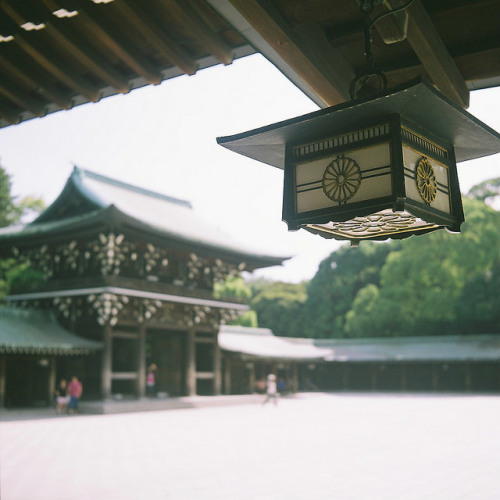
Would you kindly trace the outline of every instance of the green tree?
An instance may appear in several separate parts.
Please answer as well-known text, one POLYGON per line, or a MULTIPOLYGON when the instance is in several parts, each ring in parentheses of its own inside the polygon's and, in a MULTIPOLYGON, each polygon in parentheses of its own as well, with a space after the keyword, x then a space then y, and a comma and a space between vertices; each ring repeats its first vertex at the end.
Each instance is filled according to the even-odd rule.
MULTIPOLYGON (((45 206, 41 199, 30 197, 25 197, 18 201, 11 195, 11 184, 10 177, 0 165, 0 227, 6 227, 20 222, 26 217, 32 217, 41 212, 45 206)), ((13 283, 17 285, 24 283, 30 288, 35 286, 42 279, 40 274, 30 269, 25 265, 19 265, 14 258, 0 260, 0 298, 6 295, 9 291, 13 283)))
POLYGON ((214 286, 214 294, 216 298, 223 299, 235 299, 239 301, 248 301, 252 294, 251 290, 244 280, 239 276, 228 277, 224 282, 216 282, 214 286))
POLYGON ((467 334, 495 333, 500 332, 500 309, 499 305, 500 277, 500 258, 490 270, 483 273, 479 273, 474 275, 467 280, 457 303, 457 308, 456 312, 457 320, 457 333, 467 334))
POLYGON ((485 202, 492 202, 500 197, 500 178, 494 178, 485 181, 474 186, 468 191, 468 196, 477 200, 485 202))
POLYGON ((29 196, 23 197, 18 201, 11 195, 11 183, 10 176, 0 164, 0 227, 6 227, 20 222, 26 218, 31 218, 39 214, 46 207, 42 199, 29 196))
MULTIPOLYGON (((451 334, 464 332, 462 325, 467 324, 469 329, 474 330, 472 312, 482 310, 479 296, 472 297, 470 290, 484 283, 483 276, 490 277, 499 259, 500 239, 500 214, 481 202, 464 198, 466 217, 460 236, 442 230, 426 235, 405 240, 398 249, 390 245, 394 250, 389 253, 380 273, 380 284, 377 293, 364 288, 358 293, 348 314, 345 328, 347 336, 389 336, 451 334), (464 293, 468 294, 469 306, 464 308, 464 293), (465 319, 468 310, 470 321, 465 319)), ((491 280, 491 286, 495 286, 495 280, 491 280)))
MULTIPOLYGON (((214 297, 221 299, 235 299, 244 302, 248 302, 252 294, 252 293, 249 287, 240 276, 228 277, 224 282, 219 283, 215 283, 214 290, 214 297)), ((257 315, 255 311, 249 310, 239 316, 229 324, 250 327, 258 327, 257 319, 257 315)))
POLYGON ((253 293, 250 303, 252 309, 256 312, 259 326, 272 329, 273 333, 278 336, 303 337, 304 333, 303 327, 304 307, 306 299, 306 286, 304 283, 296 284, 277 282, 270 282, 262 280, 249 283, 253 293))
POLYGON ((18 207, 14 203, 14 201, 11 195, 11 184, 10 177, 0 165, 0 227, 7 227, 17 222, 20 217, 20 212, 18 207))
MULTIPOLYGON (((345 329, 346 315, 351 309, 355 298, 359 291, 370 284, 378 288, 380 281, 380 270, 384 264, 389 251, 399 248, 400 241, 391 243, 380 243, 366 242, 361 244, 359 248, 352 248, 345 246, 334 252, 327 258, 321 262, 318 271, 307 287, 307 300, 305 306, 305 335, 309 337, 326 338, 339 338, 345 336, 345 329)), ((360 299, 363 303, 366 299, 360 299)))

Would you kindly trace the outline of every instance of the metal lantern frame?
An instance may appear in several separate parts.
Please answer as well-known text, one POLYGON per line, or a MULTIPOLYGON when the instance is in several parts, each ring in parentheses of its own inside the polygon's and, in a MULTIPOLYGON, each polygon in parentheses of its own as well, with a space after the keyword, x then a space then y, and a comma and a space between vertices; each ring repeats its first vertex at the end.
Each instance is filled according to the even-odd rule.
MULTIPOLYGON (((464 219, 453 145, 444 142, 431 133, 397 114, 373 121, 360 123, 358 127, 343 131, 339 129, 305 144, 301 142, 291 142, 286 145, 283 208, 283 219, 287 224, 290 231, 304 228, 323 237, 349 240, 399 238, 426 233, 442 227, 458 232, 464 219), (348 159, 351 151, 389 143, 389 160, 386 166, 375 168, 366 165, 364 171, 351 165, 351 171, 360 170, 358 185, 365 181, 366 177, 387 177, 391 187, 390 194, 352 203, 340 196, 334 199, 328 208, 299 212, 297 208, 297 191, 296 166, 323 160, 326 165, 325 172, 335 160, 328 163, 332 157, 348 159), (447 185, 436 183, 435 189, 447 193, 449 200, 449 209, 446 213, 433 207, 430 199, 425 200, 423 194, 418 198, 408 196, 407 183, 416 182, 415 173, 406 166, 402 155, 404 147, 412 150, 428 163, 429 159, 443 166, 447 173, 447 185), (342 230, 342 224, 337 224, 335 230, 320 226, 332 222, 345 222, 377 214, 387 209, 395 214, 404 212, 425 221, 416 228, 404 223, 404 218, 396 215, 388 218, 393 220, 392 227, 384 231, 373 226, 373 232, 363 232, 358 236, 354 233, 342 230)), ((298 187, 306 190, 322 191, 317 182, 298 187)), ((358 187, 353 182, 351 191, 358 187)))
POLYGON ((219 144, 232 151, 284 170, 283 219, 291 230, 302 228, 327 238, 352 240, 402 238, 445 227, 458 232, 464 219, 456 163, 490 155, 500 152, 500 134, 448 99, 422 77, 411 82, 367 98, 350 101, 301 116, 231 136, 217 138, 219 144), (297 169, 308 162, 316 163, 310 168, 323 169, 316 178, 299 181, 301 189, 324 189, 323 201, 316 206, 308 202, 301 208, 297 193, 297 169), (355 167, 356 160, 351 152, 381 144, 385 141, 389 146, 389 155, 385 164, 371 167, 365 160, 355 167), (384 174, 390 176, 390 188, 372 197, 362 194, 367 177, 384 174), (368 220, 367 230, 346 231, 346 227, 352 227, 364 217, 368 220), (342 171, 351 176, 349 188, 340 193, 335 185, 345 181, 342 171), (375 230, 377 216, 394 221, 385 228, 375 230), (434 168, 440 169, 441 181, 432 178, 434 168), (412 224, 397 221, 398 217, 414 218, 412 224), (434 202, 434 196, 440 196, 439 204, 434 202), (445 168, 447 173, 446 182, 442 176, 445 168), (443 202, 443 192, 447 200, 443 202))

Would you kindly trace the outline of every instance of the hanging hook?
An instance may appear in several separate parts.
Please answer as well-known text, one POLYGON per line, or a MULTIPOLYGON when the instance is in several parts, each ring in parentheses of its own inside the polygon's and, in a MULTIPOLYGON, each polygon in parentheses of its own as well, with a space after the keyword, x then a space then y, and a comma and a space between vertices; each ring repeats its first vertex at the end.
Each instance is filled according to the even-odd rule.
POLYGON ((410 7, 415 0, 410 0, 403 5, 377 16, 373 21, 370 16, 374 9, 374 0, 364 0, 359 2, 359 6, 363 16, 364 53, 367 63, 367 71, 355 77, 351 82, 349 90, 349 95, 352 100, 358 97, 365 97, 376 92, 387 90, 387 78, 383 71, 376 69, 372 49, 372 44, 373 40, 372 35, 373 29, 376 23, 389 15, 393 15, 410 7))

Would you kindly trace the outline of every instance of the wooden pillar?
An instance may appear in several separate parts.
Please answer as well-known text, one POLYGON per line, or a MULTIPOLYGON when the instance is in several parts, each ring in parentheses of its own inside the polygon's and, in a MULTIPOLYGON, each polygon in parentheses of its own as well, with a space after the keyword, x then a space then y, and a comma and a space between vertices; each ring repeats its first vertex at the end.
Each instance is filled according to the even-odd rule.
POLYGON ((343 386, 343 390, 346 391, 349 389, 349 385, 348 368, 348 364, 349 363, 345 362, 343 363, 342 364, 342 374, 343 386))
POLYGON ((434 363, 432 366, 432 389, 433 391, 437 391, 438 389, 439 382, 438 365, 434 363))
POLYGON ((253 361, 248 368, 250 373, 249 374, 249 392, 250 394, 254 393, 256 385, 256 377, 255 364, 253 361))
POLYGON ((112 333, 112 328, 109 324, 104 327, 104 346, 102 354, 102 394, 104 399, 111 399, 112 381, 112 340, 113 342, 112 333))
POLYGON ((377 389, 377 365, 376 363, 372 363, 371 368, 371 387, 372 391, 376 391, 377 389))
POLYGON ((5 404, 5 398, 6 378, 6 374, 7 356, 4 354, 0 354, 0 408, 3 408, 5 404))
POLYGON ((405 364, 403 363, 402 362, 400 366, 401 372, 401 391, 405 391, 407 387, 407 382, 405 364))
POLYGON ((467 392, 471 392, 472 388, 472 383, 471 364, 467 362, 465 367, 466 371, 465 376, 465 389, 467 392))
POLYGON ((292 392, 294 393, 298 392, 299 383, 298 378, 298 367, 297 362, 293 362, 291 363, 292 375, 292 392))
POLYGON ((196 344, 195 333, 194 329, 190 329, 187 333, 187 349, 186 372, 186 391, 188 396, 196 395, 196 344))
POLYGON ((230 357, 226 355, 224 359, 224 393, 227 395, 231 394, 231 359, 230 357))
POLYGON ((52 355, 49 359, 49 372, 48 385, 49 401, 53 401, 54 396, 57 382, 56 377, 56 370, 57 366, 56 361, 56 356, 52 355))
POLYGON ((146 395, 146 327, 143 323, 139 327, 138 349, 137 370, 137 394, 139 398, 144 398, 146 395))
POLYGON ((213 366, 214 372, 214 395, 221 395, 221 353, 218 341, 218 332, 215 332, 214 341, 214 368, 213 366))

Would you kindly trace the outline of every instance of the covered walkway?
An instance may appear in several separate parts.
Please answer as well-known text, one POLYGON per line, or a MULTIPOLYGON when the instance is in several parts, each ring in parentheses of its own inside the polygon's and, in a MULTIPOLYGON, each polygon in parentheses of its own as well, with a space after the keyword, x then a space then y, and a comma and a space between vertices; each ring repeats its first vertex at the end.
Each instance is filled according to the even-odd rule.
POLYGON ((52 313, 48 310, 22 309, 3 307, 0 310, 0 409, 4 406, 46 406, 52 399, 55 389, 58 366, 70 357, 73 361, 77 358, 88 355, 102 348, 102 343, 84 338, 71 333, 60 325, 52 313))

